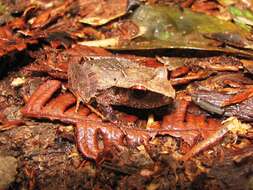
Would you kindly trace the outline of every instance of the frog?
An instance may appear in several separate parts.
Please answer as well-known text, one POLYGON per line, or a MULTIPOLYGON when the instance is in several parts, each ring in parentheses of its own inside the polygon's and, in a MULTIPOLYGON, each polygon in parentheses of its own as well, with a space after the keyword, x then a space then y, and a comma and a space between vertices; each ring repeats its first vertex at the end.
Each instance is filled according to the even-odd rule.
POLYGON ((95 102, 107 120, 118 120, 115 117, 115 113, 111 106, 123 106, 140 109, 152 109, 171 104, 171 103, 175 97, 175 91, 168 79, 168 72, 165 66, 153 68, 122 57, 113 57, 101 56, 82 60, 78 63, 70 64, 68 70, 68 77, 69 89, 77 98, 77 99, 85 104, 91 104, 95 102))

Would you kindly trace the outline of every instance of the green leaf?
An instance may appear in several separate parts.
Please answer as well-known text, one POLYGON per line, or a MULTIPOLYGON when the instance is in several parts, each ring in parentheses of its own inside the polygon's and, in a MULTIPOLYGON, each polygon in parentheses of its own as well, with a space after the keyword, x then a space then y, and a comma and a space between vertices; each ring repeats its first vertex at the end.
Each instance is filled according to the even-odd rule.
POLYGON ((248 25, 253 26, 253 13, 249 10, 247 9, 243 10, 233 6, 230 6, 229 9, 229 11, 233 17, 233 20, 237 23, 241 24, 242 25, 248 25))
POLYGON ((245 52, 242 50, 237 50, 229 48, 221 48, 217 46, 217 41, 214 41, 214 39, 226 44, 231 45, 234 47, 252 49, 252 43, 246 39, 250 33, 246 30, 238 26, 231 22, 226 21, 213 17, 199 13, 193 12, 187 9, 182 10, 176 7, 160 6, 156 5, 152 6, 148 5, 142 5, 133 14, 130 19, 140 27, 145 29, 145 33, 141 36, 127 43, 120 43, 116 46, 111 46, 112 49, 145 49, 168 48, 172 48, 193 49, 222 51, 233 52, 245 52))

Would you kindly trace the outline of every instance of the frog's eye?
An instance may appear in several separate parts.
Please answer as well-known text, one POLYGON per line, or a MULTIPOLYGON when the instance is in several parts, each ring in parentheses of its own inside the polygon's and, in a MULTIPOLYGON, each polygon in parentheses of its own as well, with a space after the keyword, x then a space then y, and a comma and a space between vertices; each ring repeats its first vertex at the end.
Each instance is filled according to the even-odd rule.
POLYGON ((147 90, 144 86, 138 85, 134 85, 136 86, 132 86, 131 89, 142 90, 147 90))
POLYGON ((133 90, 131 90, 131 96, 134 98, 139 99, 143 98, 147 95, 148 91, 135 89, 133 90))

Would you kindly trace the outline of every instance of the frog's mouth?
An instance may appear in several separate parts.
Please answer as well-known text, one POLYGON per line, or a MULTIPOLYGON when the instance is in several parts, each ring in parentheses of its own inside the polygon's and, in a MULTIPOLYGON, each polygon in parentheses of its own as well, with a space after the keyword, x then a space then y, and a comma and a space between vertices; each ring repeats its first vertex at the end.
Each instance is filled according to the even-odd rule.
POLYGON ((132 89, 128 91, 131 102, 132 100, 133 106, 130 107, 135 107, 141 109, 147 109, 158 108, 169 104, 172 102, 172 98, 159 93, 154 92, 147 90, 132 89))
POLYGON ((111 106, 116 112, 119 111, 119 113, 123 113, 136 116, 141 119, 143 120, 147 120, 150 115, 152 115, 157 119, 162 119, 163 115, 164 115, 170 111, 171 106, 170 106, 173 100, 172 98, 164 96, 164 95, 147 90, 131 89, 113 89, 117 91, 118 96, 123 96, 128 98, 121 102, 111 104, 111 106))

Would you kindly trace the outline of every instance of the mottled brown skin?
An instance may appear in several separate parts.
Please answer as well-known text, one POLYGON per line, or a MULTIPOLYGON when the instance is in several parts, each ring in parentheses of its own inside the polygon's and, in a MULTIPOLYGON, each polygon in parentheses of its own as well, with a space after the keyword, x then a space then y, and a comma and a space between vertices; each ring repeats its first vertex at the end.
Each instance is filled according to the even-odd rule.
POLYGON ((75 95, 78 98, 85 103, 88 104, 95 101, 100 109, 108 120, 114 120, 115 116, 113 113, 112 105, 132 107, 130 108, 147 109, 156 108, 170 104, 175 92, 167 78, 167 70, 164 68, 153 68, 141 65, 130 60, 121 58, 104 57, 106 58, 97 58, 93 60, 85 61, 79 64, 73 64, 69 66, 68 74, 69 78, 69 88, 75 95))
POLYGON ((103 91, 101 94, 96 97, 96 101, 99 105, 100 110, 109 118, 112 119, 115 115, 111 106, 111 105, 120 106, 125 106, 139 109, 143 109, 158 108, 162 106, 170 104, 173 100, 170 98, 157 93, 154 93, 149 91, 133 89, 129 89, 113 87, 113 88, 108 89, 103 91))

